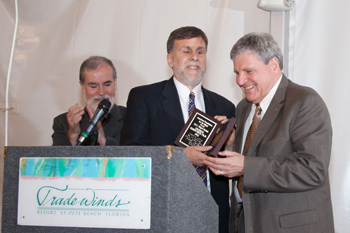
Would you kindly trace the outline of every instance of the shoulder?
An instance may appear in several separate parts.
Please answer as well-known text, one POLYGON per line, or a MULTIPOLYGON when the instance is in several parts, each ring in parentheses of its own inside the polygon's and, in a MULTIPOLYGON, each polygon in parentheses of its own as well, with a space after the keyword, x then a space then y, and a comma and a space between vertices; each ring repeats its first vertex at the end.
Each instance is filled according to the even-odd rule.
POLYGON ((303 102, 308 101, 315 102, 323 102, 322 98, 321 97, 315 90, 310 87, 300 85, 288 80, 288 85, 286 91, 286 99, 285 97, 286 102, 303 102))
POLYGON ((208 90, 204 88, 202 88, 204 96, 207 98, 209 98, 213 101, 217 103, 220 103, 220 105, 227 105, 234 106, 234 105, 231 101, 224 97, 212 91, 208 90))
POLYGON ((128 108, 130 103, 140 104, 138 103, 140 102, 147 102, 151 103, 158 102, 162 99, 164 94, 167 95, 167 93, 172 93, 177 90, 176 89, 174 84, 172 80, 165 80, 163 81, 147 85, 141 86, 136 87, 132 89, 131 90, 128 97, 128 108))
POLYGON ((124 117, 126 112, 127 108, 123 106, 116 105, 118 108, 122 116, 124 117))
POLYGON ((67 123, 67 116, 66 118, 67 112, 64 113, 60 114, 54 118, 54 123, 67 123))
POLYGON ((112 108, 110 113, 114 116, 118 118, 123 118, 125 116, 127 108, 123 106, 121 106, 114 104, 113 108, 112 108))
POLYGON ((130 94, 148 93, 157 92, 157 91, 160 92, 163 90, 166 84, 169 80, 165 80, 163 81, 146 85, 144 85, 132 88, 130 92, 130 94))
POLYGON ((288 80, 287 93, 288 94, 297 94, 302 96, 303 98, 306 95, 318 95, 318 93, 313 89, 309 87, 300 85, 295 83, 290 80, 288 80))

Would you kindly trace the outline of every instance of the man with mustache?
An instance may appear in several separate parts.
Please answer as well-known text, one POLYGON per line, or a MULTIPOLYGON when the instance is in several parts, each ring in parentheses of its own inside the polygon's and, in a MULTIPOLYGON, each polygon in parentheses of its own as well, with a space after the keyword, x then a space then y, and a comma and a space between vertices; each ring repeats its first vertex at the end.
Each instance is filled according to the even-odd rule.
MULTIPOLYGON (((167 42, 167 61, 169 66, 173 71, 173 77, 167 80, 149 85, 134 88, 130 91, 127 103, 127 111, 124 125, 121 136, 121 145, 151 145, 155 146, 166 145, 174 145, 174 142, 189 117, 188 107, 190 92, 194 93, 195 104, 196 108, 205 112, 221 121, 223 121, 234 116, 235 112, 235 106, 225 98, 202 87, 201 81, 206 70, 206 57, 208 40, 204 32, 196 27, 183 27, 173 31, 170 35, 167 42)), ((207 186, 212 195, 219 207, 219 225, 220 233, 224 233, 228 232, 229 199, 228 195, 229 193, 228 178, 221 176, 217 176, 207 170, 207 186)), ((202 166, 206 156, 202 152, 210 149, 212 147, 205 147, 195 146, 184 149, 186 154, 193 165, 202 166)))
POLYGON ((119 145, 120 137, 120 133, 123 123, 123 117, 126 111, 126 108, 115 104, 116 82, 117 75, 116 70, 112 62, 107 58, 99 56, 92 56, 85 60, 80 67, 80 73, 79 80, 82 92, 87 106, 84 108, 78 103, 69 108, 68 112, 61 114, 54 119, 53 128, 54 132, 52 136, 53 141, 53 145, 76 145, 78 139, 82 131, 88 127, 90 119, 92 118, 99 104, 104 99, 111 101, 111 106, 106 116, 97 123, 96 128, 90 137, 85 141, 85 145, 98 145, 102 146, 109 145, 119 145))

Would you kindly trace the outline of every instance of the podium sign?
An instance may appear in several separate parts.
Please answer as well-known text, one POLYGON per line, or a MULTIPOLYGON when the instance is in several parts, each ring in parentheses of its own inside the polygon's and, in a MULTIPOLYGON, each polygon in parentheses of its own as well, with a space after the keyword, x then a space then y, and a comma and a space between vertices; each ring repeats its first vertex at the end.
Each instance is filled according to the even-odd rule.
POLYGON ((20 158, 18 205, 18 215, 17 219, 19 225, 47 226, 109 228, 140 229, 150 229, 151 215, 151 158, 70 158, 64 157, 60 158, 36 157, 32 158, 20 158))
POLYGON ((218 232, 219 222, 219 210, 215 201, 210 194, 185 154, 183 148, 171 146, 87 146, 83 147, 75 146, 56 146, 52 147, 7 147, 4 168, 4 180, 1 233, 141 233, 167 233, 190 232, 218 232), (142 206, 135 211, 135 205, 142 206), (130 182, 130 187, 123 185, 130 182), (40 180, 45 183, 39 185, 40 180), (151 182, 151 188, 147 185, 151 182))

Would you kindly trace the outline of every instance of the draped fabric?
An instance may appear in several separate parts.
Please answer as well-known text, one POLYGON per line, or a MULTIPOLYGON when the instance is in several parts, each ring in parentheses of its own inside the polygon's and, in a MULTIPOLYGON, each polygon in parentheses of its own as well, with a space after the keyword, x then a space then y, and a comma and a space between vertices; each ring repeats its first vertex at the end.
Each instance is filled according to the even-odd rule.
POLYGON ((338 233, 348 232, 350 227, 350 197, 348 194, 350 191, 350 149, 349 136, 350 126, 347 124, 350 113, 350 109, 346 107, 350 99, 350 90, 349 92, 350 80, 349 75, 345 68, 349 66, 350 61, 348 55, 350 52, 350 31, 347 29, 350 22, 350 1, 325 1, 309 0, 307 1, 296 1, 295 18, 292 22, 290 30, 294 31, 295 35, 292 39, 294 44, 291 48, 294 54, 293 67, 291 67, 294 74, 290 77, 294 82, 314 88, 322 97, 326 103, 331 116, 333 131, 333 142, 331 160, 329 171, 333 209, 335 225, 335 231, 338 233))
MULTIPOLYGON (((281 17, 271 17, 269 12, 256 8, 257 0, 132 0, 18 0, 18 27, 13 54, 10 79, 8 75, 15 24, 15 0, 0 0, 0 149, 5 145, 5 136, 8 140, 8 146, 51 146, 52 121, 55 116, 63 112, 76 103, 84 103, 78 82, 79 66, 89 55, 101 55, 110 58, 116 66, 118 78, 117 104, 125 105, 128 93, 132 87, 168 79, 172 73, 166 62, 166 41, 171 31, 181 26, 192 25, 199 27, 205 31, 209 39, 207 69, 203 84, 207 88, 221 94, 236 104, 242 97, 242 93, 235 83, 232 62, 229 58, 229 53, 232 46, 243 34, 254 31, 269 32, 271 24, 282 24, 286 17, 281 13, 271 13, 272 16, 281 15, 281 17), (4 109, 6 101, 12 110, 8 111, 7 133, 5 131, 5 115, 4 109)), ((350 197, 348 196, 350 175, 350 145, 347 140, 350 127, 346 124, 350 111, 346 106, 350 98, 349 88, 350 80, 347 76, 350 32, 347 28, 350 21, 350 1, 339 1, 297 0, 290 26, 274 32, 273 36, 286 37, 292 43, 283 45, 284 52, 288 51, 290 60, 286 72, 288 77, 297 83, 309 86, 318 91, 325 101, 330 111, 334 133, 332 155, 329 172, 331 183, 336 232, 346 232, 350 227, 350 197)), ((0 169, 4 158, 0 156, 0 169)))

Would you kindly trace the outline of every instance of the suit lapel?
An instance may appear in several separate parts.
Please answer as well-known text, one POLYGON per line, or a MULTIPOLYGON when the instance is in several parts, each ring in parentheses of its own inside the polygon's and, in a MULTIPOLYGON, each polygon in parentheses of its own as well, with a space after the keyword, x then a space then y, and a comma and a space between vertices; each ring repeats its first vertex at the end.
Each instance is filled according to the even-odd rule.
POLYGON ((210 97, 207 90, 206 89, 202 87, 202 90, 204 98, 205 107, 205 111, 208 115, 213 116, 215 115, 217 111, 216 110, 216 106, 212 99, 210 97))
POLYGON ((172 131, 174 138, 176 138, 184 125, 184 120, 181 108, 178 94, 172 76, 172 78, 167 81, 163 90, 162 94, 164 98, 163 102, 162 100, 162 105, 168 120, 169 125, 172 131))
POLYGON ((244 134, 244 127, 246 120, 247 119, 251 109, 251 103, 247 101, 245 99, 246 102, 242 109, 242 118, 240 118, 244 120, 240 120, 236 123, 238 123, 237 128, 236 145, 238 145, 239 148, 236 148, 236 151, 242 153, 241 149, 243 144, 245 140, 245 138, 243 138, 244 134))
POLYGON ((287 78, 283 75, 281 82, 263 118, 259 126, 254 135, 254 137, 251 143, 246 156, 250 156, 252 153, 257 147, 260 142, 275 120, 281 108, 282 108, 287 86, 288 82, 287 78))
POLYGON ((114 135, 117 130, 118 130, 120 125, 120 121, 122 120, 122 116, 118 106, 116 105, 114 105, 110 113, 109 113, 110 115, 105 121, 103 125, 103 129, 105 133, 105 135, 114 135))

